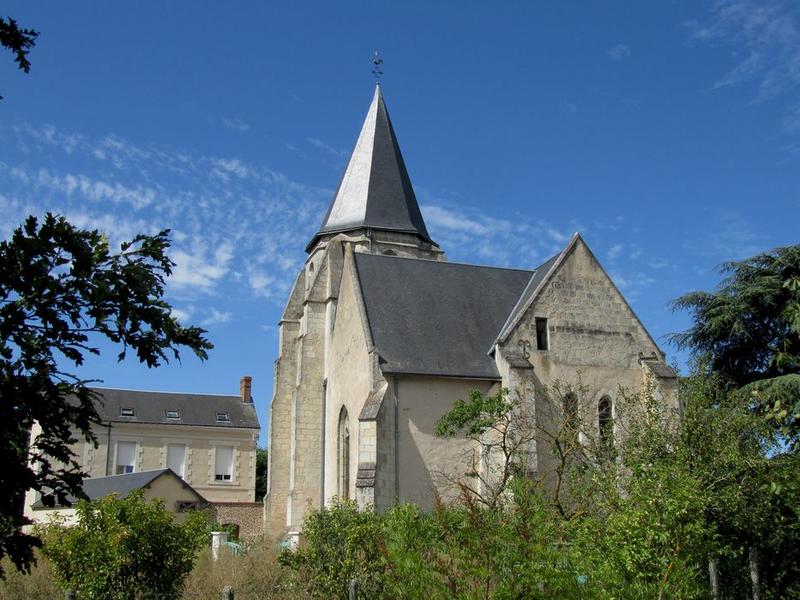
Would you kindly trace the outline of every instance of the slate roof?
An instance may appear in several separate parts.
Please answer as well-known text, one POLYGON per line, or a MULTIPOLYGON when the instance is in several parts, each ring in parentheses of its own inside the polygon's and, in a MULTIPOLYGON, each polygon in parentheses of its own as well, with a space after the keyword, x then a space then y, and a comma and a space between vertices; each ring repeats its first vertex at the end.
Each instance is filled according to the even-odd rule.
MULTIPOLYGON (((547 274, 553 266, 561 254, 560 252, 549 259, 536 268, 534 273, 517 302, 509 314, 497 336, 497 339, 503 340, 508 334, 513 327, 516 320, 526 309, 529 301, 547 274)), ((490 352, 492 344, 490 344, 486 350, 490 352)))
POLYGON ((105 388, 92 388, 103 398, 96 405, 101 418, 104 422, 207 426, 225 428, 260 429, 259 423, 253 403, 244 403, 239 395, 220 395, 185 393, 156 392, 105 388), (217 420, 217 412, 227 413, 230 421, 222 422, 217 420), (178 410, 179 419, 167 419, 167 411, 178 410), (122 416, 122 408, 133 408, 134 416, 122 416))
POLYGON ((432 243, 423 220, 382 95, 380 86, 377 86, 371 105, 341 181, 318 232, 307 246, 307 250, 311 249, 320 235, 366 228, 412 233, 432 243))
MULTIPOLYGON (((124 498, 133 491, 144 488, 160 477, 165 475, 180 479, 170 468, 151 470, 111 476, 88 478, 83 481, 83 491, 90 500, 101 498, 113 493, 117 494, 120 498, 124 498)), ((57 508, 74 504, 78 499, 68 494, 66 503, 52 508, 57 508)), ((34 509, 50 508, 45 506, 40 498, 33 505, 34 509)), ((187 483, 181 480, 183 486, 191 489, 199 498, 206 500, 187 483)))
POLYGON ((500 379, 493 359, 486 353, 532 276, 532 271, 508 269, 378 255, 355 253, 355 262, 373 341, 381 357, 383 372, 493 379, 500 379))

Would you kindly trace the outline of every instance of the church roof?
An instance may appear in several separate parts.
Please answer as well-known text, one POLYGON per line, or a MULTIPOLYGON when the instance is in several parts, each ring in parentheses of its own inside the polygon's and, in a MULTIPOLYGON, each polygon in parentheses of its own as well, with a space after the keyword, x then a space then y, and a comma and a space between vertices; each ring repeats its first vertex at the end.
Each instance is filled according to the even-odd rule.
POLYGON ((426 241, 431 242, 416 199, 382 95, 380 86, 376 86, 375 94, 344 174, 331 204, 319 230, 307 247, 309 251, 321 235, 365 228, 403 232, 414 234, 426 241))
POLYGON ((531 271, 469 265, 427 260, 355 253, 355 262, 372 338, 382 360, 381 367, 384 373, 413 374, 491 379, 500 379, 493 359, 486 353, 533 275, 531 271))

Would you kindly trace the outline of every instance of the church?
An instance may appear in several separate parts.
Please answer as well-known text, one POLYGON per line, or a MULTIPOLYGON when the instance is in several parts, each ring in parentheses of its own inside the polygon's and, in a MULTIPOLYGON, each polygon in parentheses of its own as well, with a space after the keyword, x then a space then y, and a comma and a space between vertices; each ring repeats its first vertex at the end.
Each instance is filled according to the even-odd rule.
MULTIPOLYGON (((335 497, 355 499, 360 506, 382 510, 399 501, 431 508, 437 495, 444 495, 435 473, 460 468, 469 440, 436 437, 435 421, 473 389, 494 394, 503 387, 526 395, 535 406, 536 390, 560 380, 573 380, 578 374, 588 390, 585 411, 614 419, 614 399, 621 386, 636 390, 648 382, 673 391, 676 377, 658 346, 579 234, 575 234, 561 251, 540 265, 522 265, 517 269, 451 263, 427 231, 381 91, 378 85, 347 167, 320 228, 306 246, 307 259, 294 284, 279 324, 279 357, 276 362, 270 415, 268 491, 265 501, 265 530, 275 538, 296 539, 308 512, 335 497)), ((531 454, 534 472, 546 472, 549 454, 537 439, 531 454)))

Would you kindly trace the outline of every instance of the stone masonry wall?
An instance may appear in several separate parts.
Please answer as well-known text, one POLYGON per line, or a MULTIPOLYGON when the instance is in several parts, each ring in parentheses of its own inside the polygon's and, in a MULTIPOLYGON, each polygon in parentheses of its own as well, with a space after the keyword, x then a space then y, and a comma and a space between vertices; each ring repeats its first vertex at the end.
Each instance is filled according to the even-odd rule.
POLYGON ((239 536, 244 539, 255 537, 264 533, 264 516, 265 518, 264 505, 260 502, 251 502, 243 503, 212 503, 210 507, 212 519, 221 525, 230 524, 234 524, 239 526, 239 536))
MULTIPOLYGON (((661 356, 660 351, 614 285, 580 238, 571 252, 565 259, 503 345, 504 352, 520 352, 526 342, 533 369, 524 371, 536 391, 536 411, 542 423, 561 418, 560 408, 555 405, 558 399, 545 403, 542 388, 558 381, 586 386, 579 413, 596 427, 598 401, 607 394, 615 404, 620 386, 632 390, 640 389, 643 383, 642 369, 638 360, 640 354, 661 356), (548 350, 537 350, 535 317, 547 318, 548 334, 548 350)), ((543 440, 539 440, 536 449, 539 474, 545 476, 554 469, 552 450, 543 440)))

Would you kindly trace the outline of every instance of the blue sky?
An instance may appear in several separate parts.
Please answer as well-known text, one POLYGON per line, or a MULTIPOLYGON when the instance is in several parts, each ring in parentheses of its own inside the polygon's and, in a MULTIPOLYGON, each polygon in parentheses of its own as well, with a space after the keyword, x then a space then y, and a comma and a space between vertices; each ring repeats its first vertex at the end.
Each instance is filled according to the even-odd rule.
POLYGON ((239 376, 250 373, 261 421, 266 432, 279 316, 308 242, 322 219, 372 97, 371 55, 377 47, 385 60, 383 90, 430 233, 453 261, 532 268, 560 249, 574 231, 580 231, 664 350, 676 357, 664 336, 687 327, 687 316, 668 311, 669 300, 689 290, 713 288, 719 280, 716 264, 798 241, 800 206, 800 5, 793 1, 727 2, 488 3, 484 2, 122 3, 4 3, 4 13, 41 32, 29 76, 17 72, 9 54, 0 63, 0 235, 4 237, 29 214, 59 211, 81 226, 102 228, 116 243, 137 233, 172 228, 175 269, 168 297, 186 321, 206 327, 216 347, 205 364, 187 355, 182 363, 150 371, 131 362, 117 364, 111 352, 90 361, 80 373, 114 387, 237 394, 239 376))

